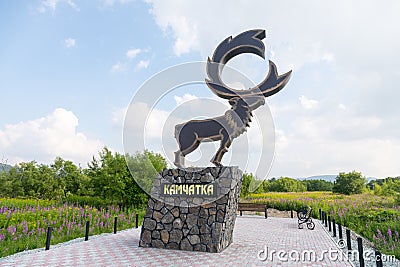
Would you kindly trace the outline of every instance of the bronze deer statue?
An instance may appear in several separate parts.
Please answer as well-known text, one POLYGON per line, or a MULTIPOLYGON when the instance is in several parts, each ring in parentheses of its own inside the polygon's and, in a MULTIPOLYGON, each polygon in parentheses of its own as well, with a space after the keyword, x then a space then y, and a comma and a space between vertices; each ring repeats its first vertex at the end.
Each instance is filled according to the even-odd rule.
POLYGON ((195 150, 199 146, 201 142, 214 141, 221 141, 219 149, 211 161, 215 166, 222 166, 221 161, 223 156, 228 150, 232 142, 232 140, 247 130, 251 121, 252 111, 265 104, 265 98, 275 94, 281 90, 286 85, 290 78, 291 71, 282 75, 278 75, 276 65, 271 61, 269 61, 269 72, 266 78, 258 85, 247 90, 238 90, 231 88, 222 82, 221 75, 224 65, 232 58, 237 55, 244 53, 253 53, 265 59, 265 47, 262 41, 265 37, 265 30, 256 29, 247 31, 240 34, 234 38, 229 37, 219 44, 214 53, 212 59, 208 58, 207 67, 207 75, 206 84, 215 94, 222 98, 227 99, 232 107, 221 116, 203 120, 192 120, 175 126, 175 136, 179 146, 179 150, 175 152, 175 160, 174 164, 178 167, 184 167, 184 157, 195 150))

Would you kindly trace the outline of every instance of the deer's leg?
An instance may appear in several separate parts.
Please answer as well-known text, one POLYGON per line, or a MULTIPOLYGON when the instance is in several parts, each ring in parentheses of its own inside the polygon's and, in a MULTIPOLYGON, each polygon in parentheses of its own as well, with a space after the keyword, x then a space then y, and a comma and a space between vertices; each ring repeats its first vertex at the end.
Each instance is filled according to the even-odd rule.
POLYGON ((179 150, 174 153, 175 154, 175 158, 174 165, 179 168, 184 168, 185 162, 184 157, 181 151, 179 150))
POLYGON ((188 154, 192 152, 200 145, 200 141, 198 140, 198 136, 196 132, 192 133, 192 134, 191 138, 187 138, 179 139, 179 145, 180 149, 179 150, 175 152, 175 159, 174 163, 176 167, 184 168, 185 166, 185 159, 184 157, 188 154))
POLYGON ((220 146, 217 152, 214 157, 213 156, 212 163, 216 166, 222 166, 221 161, 223 156, 228 150, 231 144, 231 140, 229 135, 224 128, 221 133, 222 138, 221 141, 220 146))

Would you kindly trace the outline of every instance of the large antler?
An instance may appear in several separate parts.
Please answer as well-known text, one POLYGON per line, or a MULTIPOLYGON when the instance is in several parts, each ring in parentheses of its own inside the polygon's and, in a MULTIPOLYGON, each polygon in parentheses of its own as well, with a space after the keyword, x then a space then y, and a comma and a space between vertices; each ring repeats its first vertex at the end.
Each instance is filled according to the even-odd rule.
POLYGON ((229 99, 233 97, 256 96, 256 95, 268 97, 280 91, 290 79, 291 71, 288 72, 282 75, 278 75, 276 65, 271 61, 269 61, 269 72, 266 78, 261 83, 254 87, 247 90, 238 90, 228 87, 221 79, 221 74, 224 66, 229 60, 238 55, 244 53, 253 53, 265 59, 265 48, 264 44, 261 40, 265 38, 265 30, 256 29, 244 32, 233 38, 231 36, 222 41, 215 50, 212 59, 208 58, 207 69, 208 79, 206 79, 207 86, 217 95, 222 98, 229 99))

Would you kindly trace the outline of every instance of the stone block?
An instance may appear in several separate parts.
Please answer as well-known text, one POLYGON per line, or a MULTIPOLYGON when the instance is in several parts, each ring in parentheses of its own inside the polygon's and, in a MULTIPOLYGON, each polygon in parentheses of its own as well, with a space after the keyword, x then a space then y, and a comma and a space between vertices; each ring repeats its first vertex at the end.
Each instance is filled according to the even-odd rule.
POLYGON ((220 252, 232 243, 232 236, 236 218, 236 214, 242 181, 242 172, 236 167, 210 167, 206 168, 191 168, 163 170, 159 176, 155 179, 152 190, 152 196, 149 200, 143 223, 139 246, 144 247, 153 247, 180 250, 211 252, 220 252), (168 190, 164 191, 166 183, 168 190))

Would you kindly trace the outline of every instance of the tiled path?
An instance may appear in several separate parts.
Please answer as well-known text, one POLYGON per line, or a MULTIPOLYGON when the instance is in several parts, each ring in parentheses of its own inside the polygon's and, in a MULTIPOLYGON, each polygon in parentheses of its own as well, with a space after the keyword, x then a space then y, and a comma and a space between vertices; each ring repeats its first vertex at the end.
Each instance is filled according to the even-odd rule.
MULTIPOLYGON (((122 232, 115 235, 112 234, 90 239, 86 242, 80 242, 32 254, 26 255, 5 261, 0 258, 0 266, 218 266, 331 266, 352 266, 346 261, 334 260, 336 257, 340 259, 341 255, 334 254, 329 258, 327 253, 324 260, 301 261, 301 254, 306 250, 314 250, 317 259, 321 256, 324 250, 339 251, 335 243, 329 236, 317 220, 315 230, 298 229, 296 219, 280 218, 271 218, 265 219, 261 216, 238 216, 234 232, 234 243, 224 251, 216 254, 212 253, 191 252, 138 247, 140 233, 138 228, 122 232), (265 250, 265 246, 270 251, 269 259, 262 261, 258 259, 258 255, 261 250, 265 250), (286 256, 281 254, 282 258, 289 260, 283 261, 278 259, 278 254, 272 254, 272 250, 278 251, 283 250, 287 252, 286 256), (296 259, 298 254, 292 250, 297 250, 299 254, 300 261, 294 261, 289 258, 296 259), (271 254, 274 258, 271 263, 271 254)), ((262 258, 266 254, 260 254, 262 258)))

